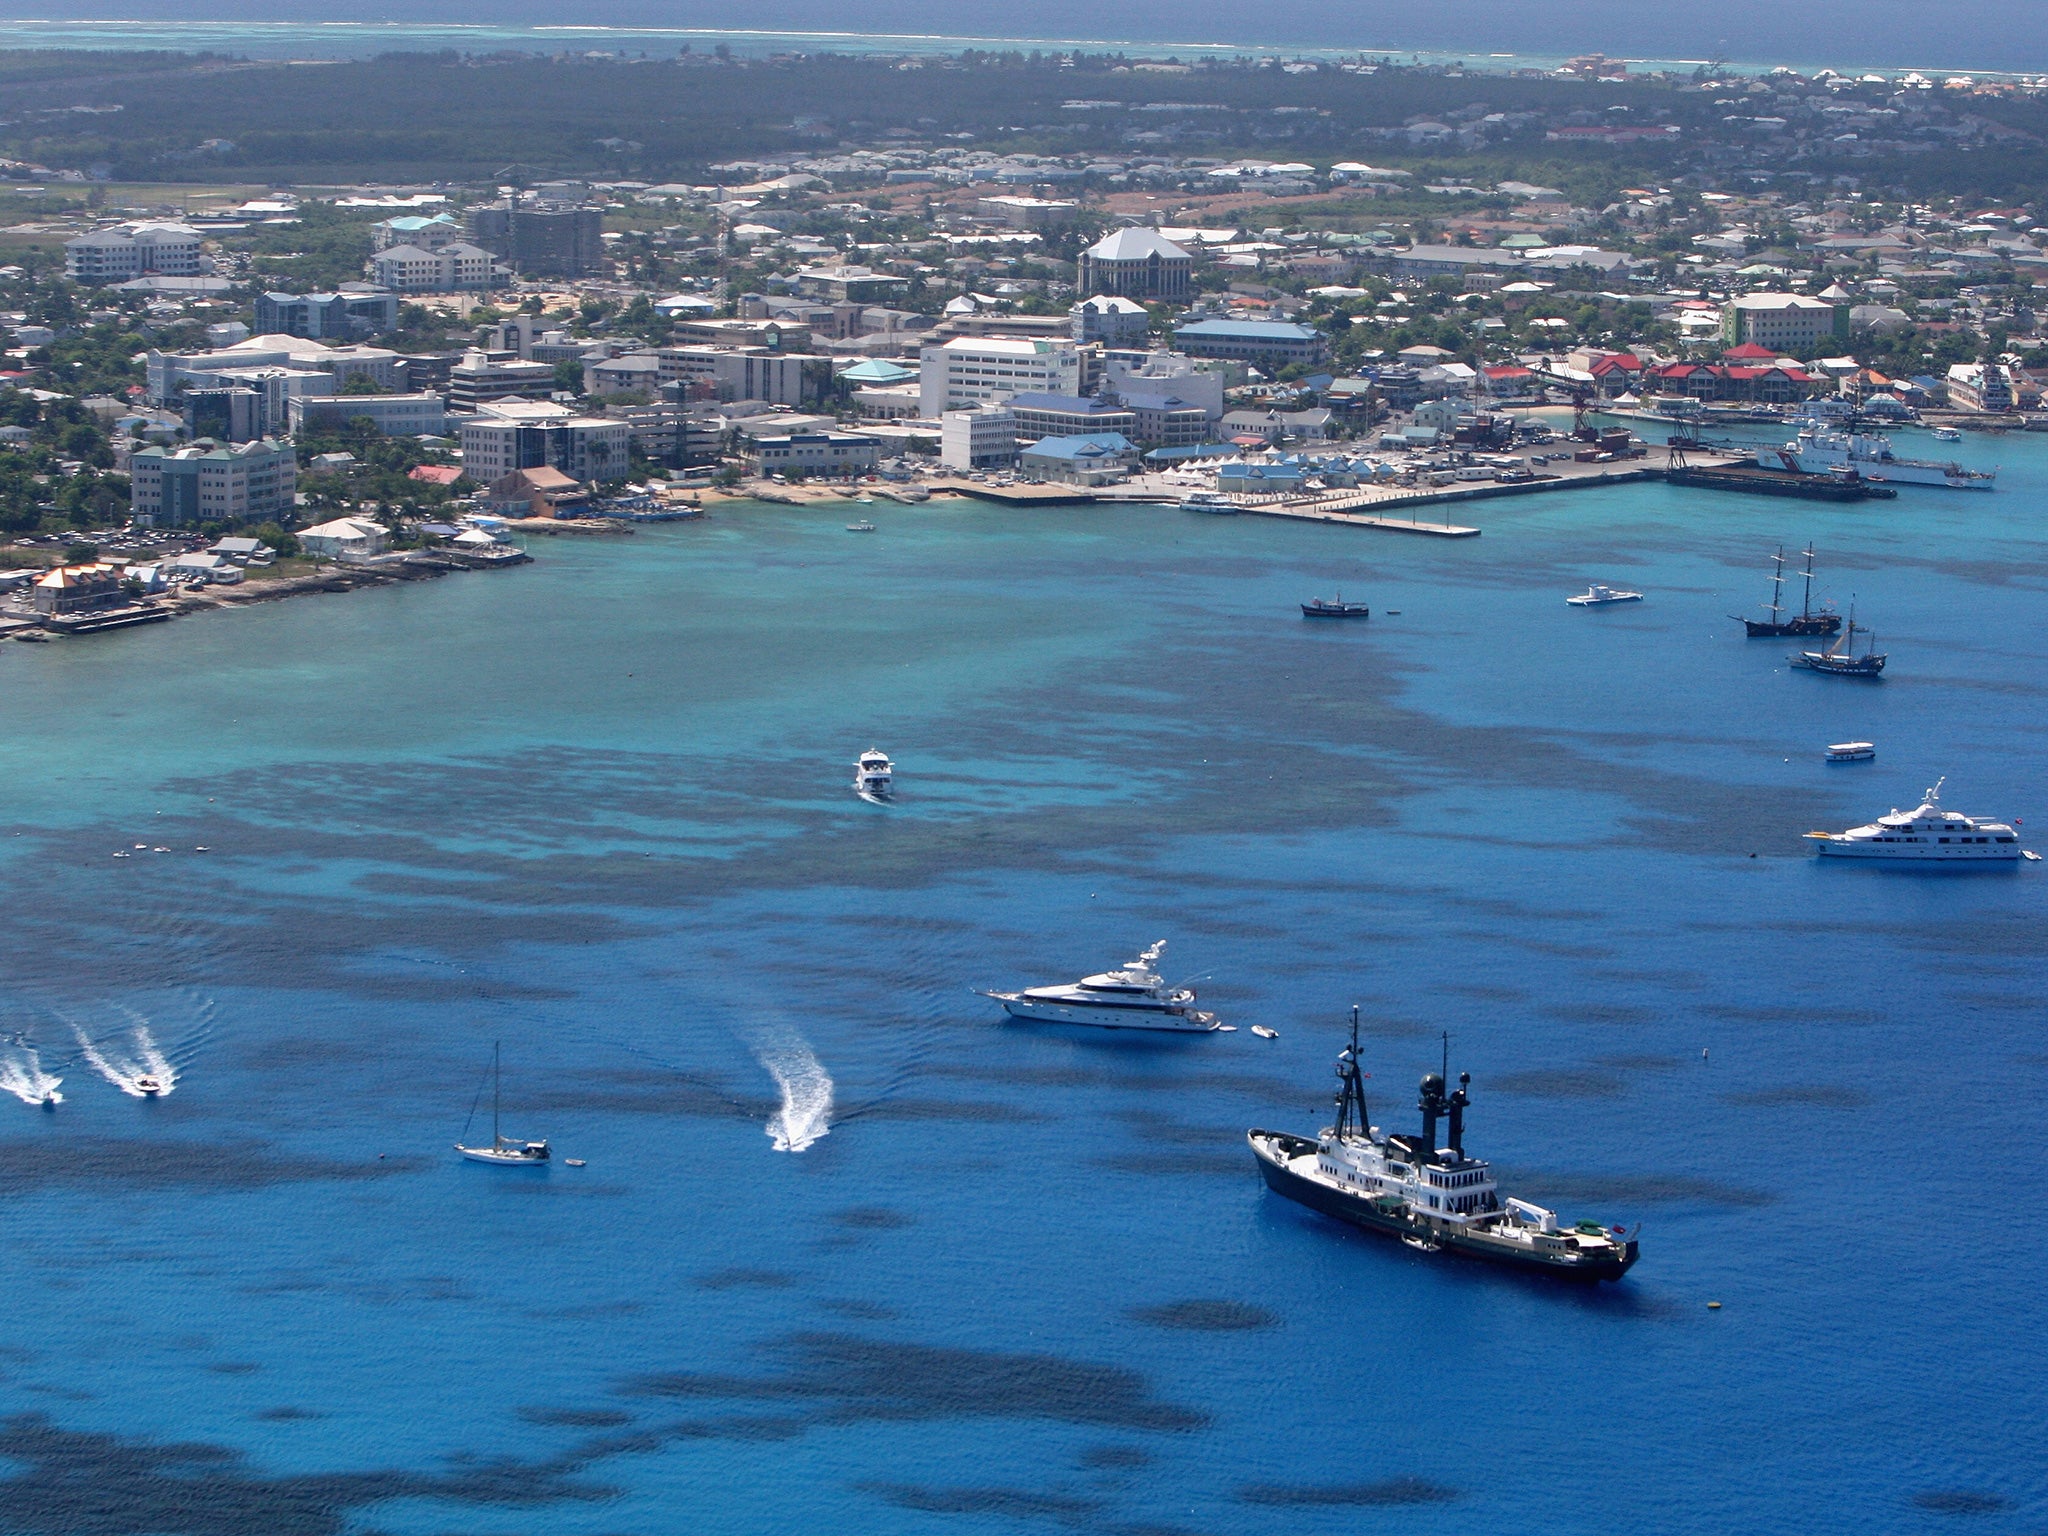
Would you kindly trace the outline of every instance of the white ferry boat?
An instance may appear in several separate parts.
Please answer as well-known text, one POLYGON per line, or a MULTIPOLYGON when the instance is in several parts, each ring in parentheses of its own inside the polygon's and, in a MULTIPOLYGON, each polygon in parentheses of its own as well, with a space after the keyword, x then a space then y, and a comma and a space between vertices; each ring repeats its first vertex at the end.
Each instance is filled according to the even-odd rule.
POLYGON ((1781 447, 1758 449, 1755 462, 1762 468, 1820 475, 1855 475, 1889 484, 1910 484, 1974 490, 1993 490, 1996 472, 1969 470, 1956 463, 1897 458, 1889 438, 1881 434, 1848 431, 1817 424, 1801 426, 1795 438, 1781 447))
POLYGON ((893 794, 893 765, 886 753, 872 748, 860 754, 855 765, 855 777, 852 787, 862 798, 872 800, 886 800, 893 794))
POLYGON ((1859 762, 1874 760, 1876 753, 1875 744, 1867 741, 1854 741, 1826 745, 1826 761, 1833 763, 1859 762))
POLYGON ((1231 497, 1219 491, 1196 490, 1186 493, 1178 503, 1180 510, 1221 515, 1232 515, 1239 511, 1238 505, 1231 497))
POLYGON ((1589 607, 1643 601, 1643 593, 1615 588, 1599 583, 1592 583, 1586 593, 1567 597, 1566 602, 1569 606, 1589 607))
POLYGON ((1002 1003, 1009 1016, 1022 1019, 1110 1028, 1181 1032, 1228 1030, 1213 1013, 1196 1009, 1196 993, 1190 988, 1167 984, 1155 969, 1167 943, 1161 939, 1120 969, 1089 976, 1071 984, 1030 988, 1014 992, 985 992, 981 994, 1002 1003))
POLYGON ((2016 861, 2023 856, 2015 829, 2010 825, 1942 809, 1938 798, 1945 779, 1926 791, 1922 804, 1912 811, 1895 810, 1874 822, 1839 833, 1815 831, 1804 835, 1815 842, 1818 854, 1827 856, 1961 862, 2016 861))

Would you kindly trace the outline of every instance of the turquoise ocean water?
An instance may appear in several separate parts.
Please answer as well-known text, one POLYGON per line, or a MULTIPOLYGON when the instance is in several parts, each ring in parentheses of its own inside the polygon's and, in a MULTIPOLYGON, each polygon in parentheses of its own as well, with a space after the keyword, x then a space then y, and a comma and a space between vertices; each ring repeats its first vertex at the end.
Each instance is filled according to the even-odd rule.
POLYGON ((2048 1517, 2033 1211, 2043 1188, 2043 876, 1819 867, 1798 834, 1867 820, 1947 774, 1950 806, 2044 823, 2048 444, 2020 438, 1964 445, 2002 489, 1841 508, 1639 487, 1480 504, 1483 538, 1456 543, 1168 510, 877 506, 874 537, 845 535, 846 510, 749 507, 619 540, 544 539, 521 570, 264 606, 114 637, 1 652, 6 1082, 63 1076, 55 1114, 1 1097, 0 1529, 29 1533, 383 1533, 1126 1532, 2029 1531, 2048 1517), (1441 1039, 1475 1080, 1471 1144, 1565 1211, 1643 1227, 1643 1261, 1593 1295, 1452 1265, 1317 1219, 1263 1191, 1241 1133, 1322 1124, 1346 1010, 1363 1006, 1375 1120, 1404 1129, 1441 1039), (1158 939, 1238 1034, 1150 1040, 1013 1026, 969 988, 1071 979, 1158 939), (1726 617, 1761 604, 1768 552, 1814 539, 1827 593, 1875 625, 1892 670, 1875 686, 1796 674, 1726 617), (453 1158, 495 1041, 503 1041, 507 1128, 588 1165, 506 1173, 453 1158), (850 796, 850 760, 872 743, 895 754, 902 796, 885 810, 850 796), (1364 626, 1305 626, 1293 605, 1338 586, 1376 608, 1364 626), (1589 579, 1641 587, 1639 608, 1567 610, 1589 579), (1875 739, 1875 764, 1828 768, 1824 742, 1875 739), (159 1060, 177 1080, 156 1102, 119 1087, 159 1060))

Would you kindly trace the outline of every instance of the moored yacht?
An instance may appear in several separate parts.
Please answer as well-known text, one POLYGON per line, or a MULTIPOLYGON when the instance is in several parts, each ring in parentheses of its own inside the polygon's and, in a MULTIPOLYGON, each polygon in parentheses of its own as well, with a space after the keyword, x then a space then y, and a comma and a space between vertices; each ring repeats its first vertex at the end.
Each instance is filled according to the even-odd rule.
MULTIPOLYGON (((545 1166, 551 1159, 551 1148, 546 1140, 534 1141, 503 1137, 500 1127, 501 1058, 499 1047, 494 1043, 492 1075, 493 1105, 493 1135, 489 1145, 471 1144, 459 1139, 454 1148, 466 1160, 501 1166, 545 1166)), ((474 1121, 477 1105, 473 1103, 470 1120, 474 1121)), ((463 1135, 467 1136, 470 1125, 466 1122, 463 1135)))
POLYGON ((1795 438, 1778 448, 1760 448, 1755 456, 1759 467, 1811 474, 1853 474, 1895 485, 1904 484, 1989 491, 1995 487, 1996 472, 1965 469, 1959 463, 1904 459, 1895 456, 1890 439, 1881 434, 1842 430, 1822 425, 1802 425, 1795 438))
POLYGON ((1564 1224, 1555 1212, 1524 1200, 1502 1197, 1489 1162, 1468 1156, 1463 1144, 1470 1075, 1461 1073, 1457 1090, 1446 1093, 1445 1074, 1429 1073, 1420 1082, 1421 1134, 1390 1134, 1369 1122, 1359 1061, 1358 1018, 1354 1007, 1350 1044, 1338 1056, 1336 1122, 1313 1138, 1255 1128, 1246 1134, 1262 1175, 1273 1191, 1330 1216, 1392 1236, 1421 1252, 1445 1252, 1587 1281, 1618 1280, 1638 1258, 1638 1240, 1593 1221, 1564 1224), (1446 1125, 1446 1146, 1437 1146, 1439 1123, 1446 1125))
POLYGON ((1009 1016, 1037 1021, 1089 1025, 1094 1027, 1180 1032, 1227 1030, 1214 1013, 1197 1009, 1194 989, 1169 984, 1154 970, 1167 945, 1161 939, 1120 969, 1088 976, 1075 983, 1003 992, 988 991, 981 994, 1002 1003, 1009 1016))
POLYGON ((1195 490, 1184 495, 1177 504, 1181 510, 1224 515, 1235 514, 1239 509, 1235 501, 1229 496, 1219 491, 1195 490))
POLYGON ((893 792, 893 766, 888 756, 878 749, 872 748, 860 754, 855 765, 855 777, 852 788, 864 799, 881 800, 889 798, 893 792))
POLYGON ((1965 862, 2016 861, 2024 855, 2012 825, 1942 809, 1938 800, 1944 779, 1926 791, 1921 804, 1911 812, 1896 809, 1874 822, 1839 833, 1816 831, 1805 834, 1822 856, 1965 862))
POLYGON ((1586 593, 1569 597, 1565 600, 1568 606, 1588 607, 1642 601, 1643 593, 1611 587, 1601 583, 1592 583, 1586 593))

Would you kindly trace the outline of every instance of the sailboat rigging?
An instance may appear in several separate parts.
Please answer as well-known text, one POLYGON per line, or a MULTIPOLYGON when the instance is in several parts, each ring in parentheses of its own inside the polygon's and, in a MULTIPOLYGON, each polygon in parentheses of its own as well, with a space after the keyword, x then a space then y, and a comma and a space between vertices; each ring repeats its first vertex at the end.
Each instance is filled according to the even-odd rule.
POLYGON ((493 1135, 489 1146, 465 1144, 481 1095, 481 1084, 463 1133, 464 1140, 458 1140, 454 1147, 465 1159, 496 1165, 533 1166, 547 1163, 551 1155, 547 1140, 527 1141, 503 1137, 500 1126, 501 1088, 501 1045, 494 1042, 491 1076, 493 1099, 493 1135))
POLYGON ((1801 609, 1796 616, 1786 618, 1782 598, 1785 559, 1781 545, 1774 556, 1773 589, 1771 600, 1767 607, 1769 618, 1763 621, 1742 619, 1748 638, 1837 634, 1843 619, 1826 606, 1817 612, 1811 607, 1814 549, 1810 544, 1804 551, 1804 591, 1801 609))

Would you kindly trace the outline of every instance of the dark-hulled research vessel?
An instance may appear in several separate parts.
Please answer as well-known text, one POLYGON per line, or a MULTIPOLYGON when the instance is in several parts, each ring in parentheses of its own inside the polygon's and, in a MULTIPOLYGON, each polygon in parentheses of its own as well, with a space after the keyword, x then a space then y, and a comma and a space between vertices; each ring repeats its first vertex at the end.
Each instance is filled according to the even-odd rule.
POLYGON ((1271 1190, 1330 1216, 1395 1237, 1420 1251, 1440 1251, 1592 1282, 1619 1279, 1638 1259, 1638 1240, 1590 1220, 1564 1225, 1553 1211, 1516 1198, 1501 1198, 1488 1162, 1467 1156, 1462 1141, 1470 1075, 1461 1073, 1458 1089, 1447 1094, 1444 1075, 1432 1073, 1421 1080, 1422 1132, 1418 1135, 1388 1134, 1370 1124, 1359 1063, 1357 1009, 1353 1009, 1351 1043, 1338 1055, 1337 1121, 1315 1139, 1257 1128, 1246 1133, 1262 1174, 1271 1190), (1436 1146, 1439 1123, 1447 1125, 1448 1146, 1436 1146))

